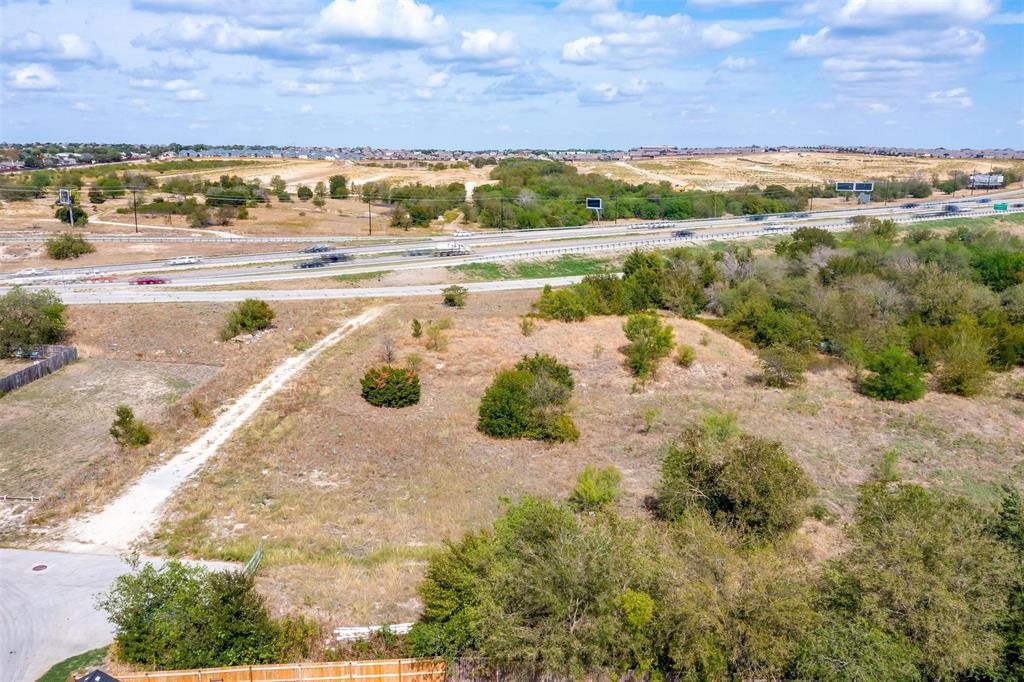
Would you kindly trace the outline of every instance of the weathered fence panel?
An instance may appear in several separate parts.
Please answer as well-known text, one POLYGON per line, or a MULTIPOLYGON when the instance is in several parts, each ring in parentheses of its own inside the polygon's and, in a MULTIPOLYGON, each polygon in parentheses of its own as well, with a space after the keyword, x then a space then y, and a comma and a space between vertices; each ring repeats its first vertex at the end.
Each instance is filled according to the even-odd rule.
POLYGON ((241 666, 192 670, 142 672, 114 672, 115 677, 122 682, 354 682, 445 682, 446 666, 443 659, 392 659, 385 660, 241 666))
POLYGON ((69 346, 51 345, 33 346, 33 350, 38 351, 43 358, 29 366, 4 377, 0 378, 0 394, 12 391, 47 375, 61 368, 78 357, 76 348, 69 346))

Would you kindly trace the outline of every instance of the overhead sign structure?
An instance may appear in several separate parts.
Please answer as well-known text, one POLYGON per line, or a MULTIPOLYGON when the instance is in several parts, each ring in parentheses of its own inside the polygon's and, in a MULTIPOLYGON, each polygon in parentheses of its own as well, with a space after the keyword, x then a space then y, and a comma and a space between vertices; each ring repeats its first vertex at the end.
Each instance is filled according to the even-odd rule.
POLYGON ((840 192, 852 192, 869 193, 873 192, 874 186, 874 182, 835 182, 835 191, 840 192))
POLYGON ((599 211, 603 209, 603 202, 601 198, 587 197, 585 201, 586 201, 586 208, 599 211))

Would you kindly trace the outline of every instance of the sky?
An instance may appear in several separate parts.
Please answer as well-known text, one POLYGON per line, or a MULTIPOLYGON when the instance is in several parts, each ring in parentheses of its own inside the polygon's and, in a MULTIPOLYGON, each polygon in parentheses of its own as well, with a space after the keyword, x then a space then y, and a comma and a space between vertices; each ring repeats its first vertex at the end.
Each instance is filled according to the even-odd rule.
POLYGON ((63 141, 352 146, 465 149, 553 148, 626 148, 642 145, 856 145, 1024 148, 1024 0, 253 0, 0 0, 0 142, 63 141))

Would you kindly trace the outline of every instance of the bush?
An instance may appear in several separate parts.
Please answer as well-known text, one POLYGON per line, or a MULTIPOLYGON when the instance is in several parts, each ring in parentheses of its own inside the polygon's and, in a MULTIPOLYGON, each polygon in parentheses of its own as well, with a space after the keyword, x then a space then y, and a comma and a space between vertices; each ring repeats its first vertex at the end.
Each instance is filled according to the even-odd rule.
POLYGON ((122 447, 135 448, 148 444, 151 440, 151 431, 145 424, 135 418, 133 411, 128 405, 119 405, 115 411, 116 417, 109 431, 114 440, 122 447))
POLYGON ((66 326, 65 311, 66 307, 52 290, 27 291, 18 285, 0 297, 0 358, 11 357, 17 350, 37 345, 57 343, 63 338, 66 326))
POLYGON ((578 511, 598 511, 613 503, 618 494, 622 476, 614 466, 599 469, 591 465, 587 465, 577 478, 576 483, 569 497, 569 504, 578 511))
POLYGON ((807 358, 801 353, 787 346, 779 344, 775 344, 758 352, 761 369, 761 379, 766 386, 778 388, 788 388, 804 383, 804 373, 807 368, 807 358))
POLYGON ((444 306, 463 308, 466 304, 466 299, 468 292, 467 288, 457 285, 451 285, 442 290, 444 306))
POLYGON ((421 322, 417 319, 413 319, 411 323, 411 333, 414 338, 420 338, 423 332, 421 322))
POLYGON ((523 336, 531 336, 535 329, 535 321, 530 317, 522 317, 520 320, 520 330, 523 336))
POLYGON ((419 403, 421 390, 419 377, 416 372, 410 369, 386 365, 369 369, 361 380, 362 396, 371 405, 382 407, 401 408, 419 403))
POLYGON ((580 434, 574 423, 563 411, 571 396, 574 385, 570 370, 551 356, 538 354, 531 357, 524 356, 514 368, 499 372, 482 397, 479 409, 478 428, 485 434, 499 438, 516 438, 525 437, 564 442, 577 440, 580 434))
POLYGON ((541 297, 535 305, 539 315, 547 319, 553 319, 565 322, 576 322, 585 320, 588 315, 587 307, 573 288, 552 289, 548 284, 542 292, 541 297))
POLYGON ((305 202, 313 197, 313 191, 308 186, 304 185, 299 185, 296 191, 296 197, 305 202))
POLYGON ((807 499, 816 491, 808 476, 787 454, 779 443, 744 434, 716 433, 701 426, 690 426, 669 446, 662 467, 662 478, 658 494, 659 514, 668 519, 677 519, 694 510, 704 511, 721 526, 734 526, 756 542, 772 540, 796 528, 805 516, 807 499))
POLYGON ((451 320, 447 319, 443 319, 429 324, 426 330, 426 340, 425 345, 427 349, 442 352, 446 350, 448 345, 448 339, 444 332, 445 330, 450 329, 452 325, 451 320))
POLYGON ((986 386, 990 378, 988 362, 988 346, 978 330, 962 327, 953 331, 953 337, 945 347, 941 349, 939 356, 939 367, 935 374, 938 387, 941 392, 968 397, 979 394, 986 386))
POLYGON ((622 329, 630 343, 626 346, 625 351, 627 365, 633 374, 641 380, 645 380, 655 372, 659 361, 669 354, 674 344, 672 327, 662 324, 656 313, 636 313, 629 316, 622 329))
MULTIPOLYGON (((98 602, 114 626, 117 655, 120 661, 155 668, 191 668, 268 663, 275 662, 280 654, 278 638, 279 629, 271 617, 262 598, 256 591, 252 577, 240 571, 222 572, 172 561, 157 569, 150 563, 140 568, 136 560, 131 573, 118 577, 110 590, 98 602)), ((294 649, 292 628, 287 628, 285 642, 294 649)))
POLYGON ((88 216, 79 204, 74 204, 71 211, 66 205, 59 205, 55 212, 54 217, 64 223, 70 223, 72 212, 74 219, 74 225, 84 225, 88 223, 88 216))
POLYGON ((686 344, 678 344, 676 358, 675 358, 677 365, 687 368, 693 365, 696 358, 696 352, 694 348, 686 344))
POLYGON ((222 340, 228 340, 242 333, 253 333, 270 327, 275 314, 271 307, 264 301, 256 299, 244 299, 229 315, 225 326, 221 333, 222 340))
POLYGON ((923 370, 917 360, 904 349, 894 346, 890 346, 869 357, 866 366, 869 373, 860 379, 859 386, 862 393, 876 399, 909 402, 921 398, 924 394, 923 370))
POLYGON ((83 254, 90 253, 95 251, 95 247, 86 240, 83 235, 69 232, 65 232, 56 237, 46 240, 45 247, 48 255, 53 259, 60 260, 77 258, 83 254))

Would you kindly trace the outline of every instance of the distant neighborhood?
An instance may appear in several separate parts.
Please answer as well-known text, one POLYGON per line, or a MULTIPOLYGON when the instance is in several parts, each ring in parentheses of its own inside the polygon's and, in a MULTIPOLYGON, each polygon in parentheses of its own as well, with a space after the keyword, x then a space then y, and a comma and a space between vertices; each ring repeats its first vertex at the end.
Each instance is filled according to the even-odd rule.
POLYGON ((722 155, 735 155, 780 152, 856 153, 877 155, 958 159, 1005 159, 1024 160, 1024 150, 1006 148, 996 149, 962 149, 860 146, 741 146, 719 147, 642 146, 623 150, 581 149, 496 149, 478 150, 396 149, 369 147, 239 146, 179 145, 19 144, 0 143, 0 172, 13 172, 35 168, 67 167, 97 163, 162 160, 186 158, 256 158, 307 159, 333 161, 415 161, 436 163, 469 161, 482 158, 498 160, 511 157, 547 159, 559 161, 605 161, 722 155))

